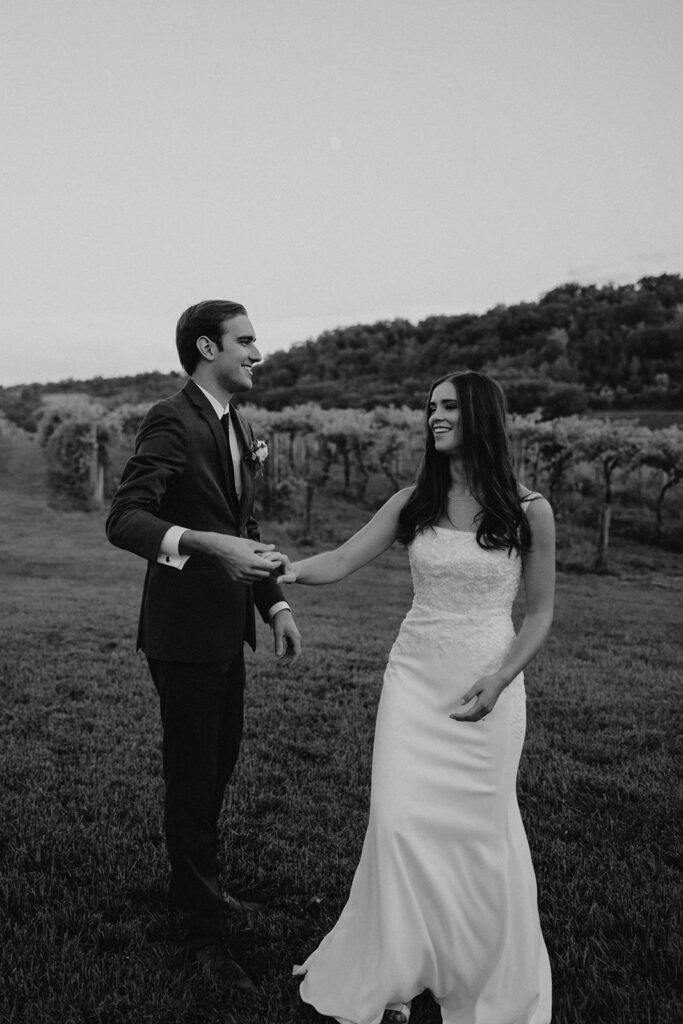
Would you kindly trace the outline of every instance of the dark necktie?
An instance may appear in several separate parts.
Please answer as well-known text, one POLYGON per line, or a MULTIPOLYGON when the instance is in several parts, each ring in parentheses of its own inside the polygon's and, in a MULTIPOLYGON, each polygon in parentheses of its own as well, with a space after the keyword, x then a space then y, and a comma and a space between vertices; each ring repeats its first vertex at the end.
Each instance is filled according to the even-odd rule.
POLYGON ((230 442, 230 416, 229 412, 221 416, 221 423, 226 438, 228 450, 227 465, 231 492, 230 497, 236 508, 240 504, 237 492, 234 467, 232 450, 230 442))

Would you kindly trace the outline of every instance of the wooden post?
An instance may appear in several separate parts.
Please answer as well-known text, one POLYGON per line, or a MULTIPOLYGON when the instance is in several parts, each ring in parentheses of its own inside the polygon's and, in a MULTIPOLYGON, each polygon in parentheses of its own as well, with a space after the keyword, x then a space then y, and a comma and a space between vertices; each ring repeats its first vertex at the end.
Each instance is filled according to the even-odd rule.
POLYGON ((269 433, 267 440, 268 450, 268 457, 263 468, 263 496, 261 500, 261 507, 262 513, 265 518, 270 518, 271 516, 274 504, 274 498, 277 476, 277 453, 276 434, 274 430, 269 433))
POLYGON ((607 555, 609 543, 612 507, 611 475, 617 464, 616 460, 607 458, 603 463, 604 491, 604 497, 601 509, 598 540, 594 569, 598 572, 607 572, 607 555))
POLYGON ((91 426, 90 446, 91 448, 89 468, 90 492, 93 503, 98 507, 102 507, 104 494, 104 467, 100 464, 98 435, 96 422, 93 422, 91 426))
POLYGON ((307 541, 311 539, 312 535, 312 512, 315 487, 311 482, 307 481, 305 487, 305 505, 304 528, 304 537, 307 541))

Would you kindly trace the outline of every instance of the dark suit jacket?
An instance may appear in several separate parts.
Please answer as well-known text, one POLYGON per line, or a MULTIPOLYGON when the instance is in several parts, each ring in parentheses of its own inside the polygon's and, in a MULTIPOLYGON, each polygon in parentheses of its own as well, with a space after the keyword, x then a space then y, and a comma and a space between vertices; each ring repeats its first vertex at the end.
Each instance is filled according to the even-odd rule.
MULTIPOLYGON (((269 607, 284 598, 280 589, 270 578, 252 585, 233 582, 215 558, 193 554, 181 570, 156 562, 162 539, 170 526, 177 525, 191 529, 259 539, 258 525, 253 517, 254 482, 248 464, 242 463, 242 493, 239 504, 230 483, 228 472, 229 447, 221 423, 201 390, 189 379, 183 390, 155 404, 143 419, 136 441, 135 453, 127 463, 106 522, 107 536, 112 543, 148 559, 139 623, 138 646, 150 657, 169 661, 200 662, 231 660, 245 641, 255 647, 254 599, 265 622, 269 607)), ((243 456, 254 437, 250 425, 233 410, 234 427, 243 456)))

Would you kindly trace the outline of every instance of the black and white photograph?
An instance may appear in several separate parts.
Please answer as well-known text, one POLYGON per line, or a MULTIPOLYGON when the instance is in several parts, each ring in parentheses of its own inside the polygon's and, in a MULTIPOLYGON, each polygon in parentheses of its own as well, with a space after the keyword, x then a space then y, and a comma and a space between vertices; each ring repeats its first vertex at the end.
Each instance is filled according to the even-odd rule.
POLYGON ((672 0, 9 0, 0 14, 0 126, 2 130, 0 384, 0 1024, 679 1024, 683 1016, 681 773, 683 637, 683 5, 672 0))

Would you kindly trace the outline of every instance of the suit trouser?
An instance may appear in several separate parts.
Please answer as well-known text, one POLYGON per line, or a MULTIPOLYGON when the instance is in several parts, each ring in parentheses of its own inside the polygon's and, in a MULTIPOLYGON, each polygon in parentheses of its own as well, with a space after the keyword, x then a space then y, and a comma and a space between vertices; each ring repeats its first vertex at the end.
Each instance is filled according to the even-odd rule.
POLYGON ((243 728, 243 704, 245 673, 243 653, 241 649, 231 662, 211 663, 186 663, 147 659, 154 684, 159 694, 163 736, 163 772, 165 784, 165 833, 171 867, 170 900, 186 912, 189 945, 195 947, 220 939, 223 899, 218 881, 218 822, 226 787, 237 761, 243 728))

